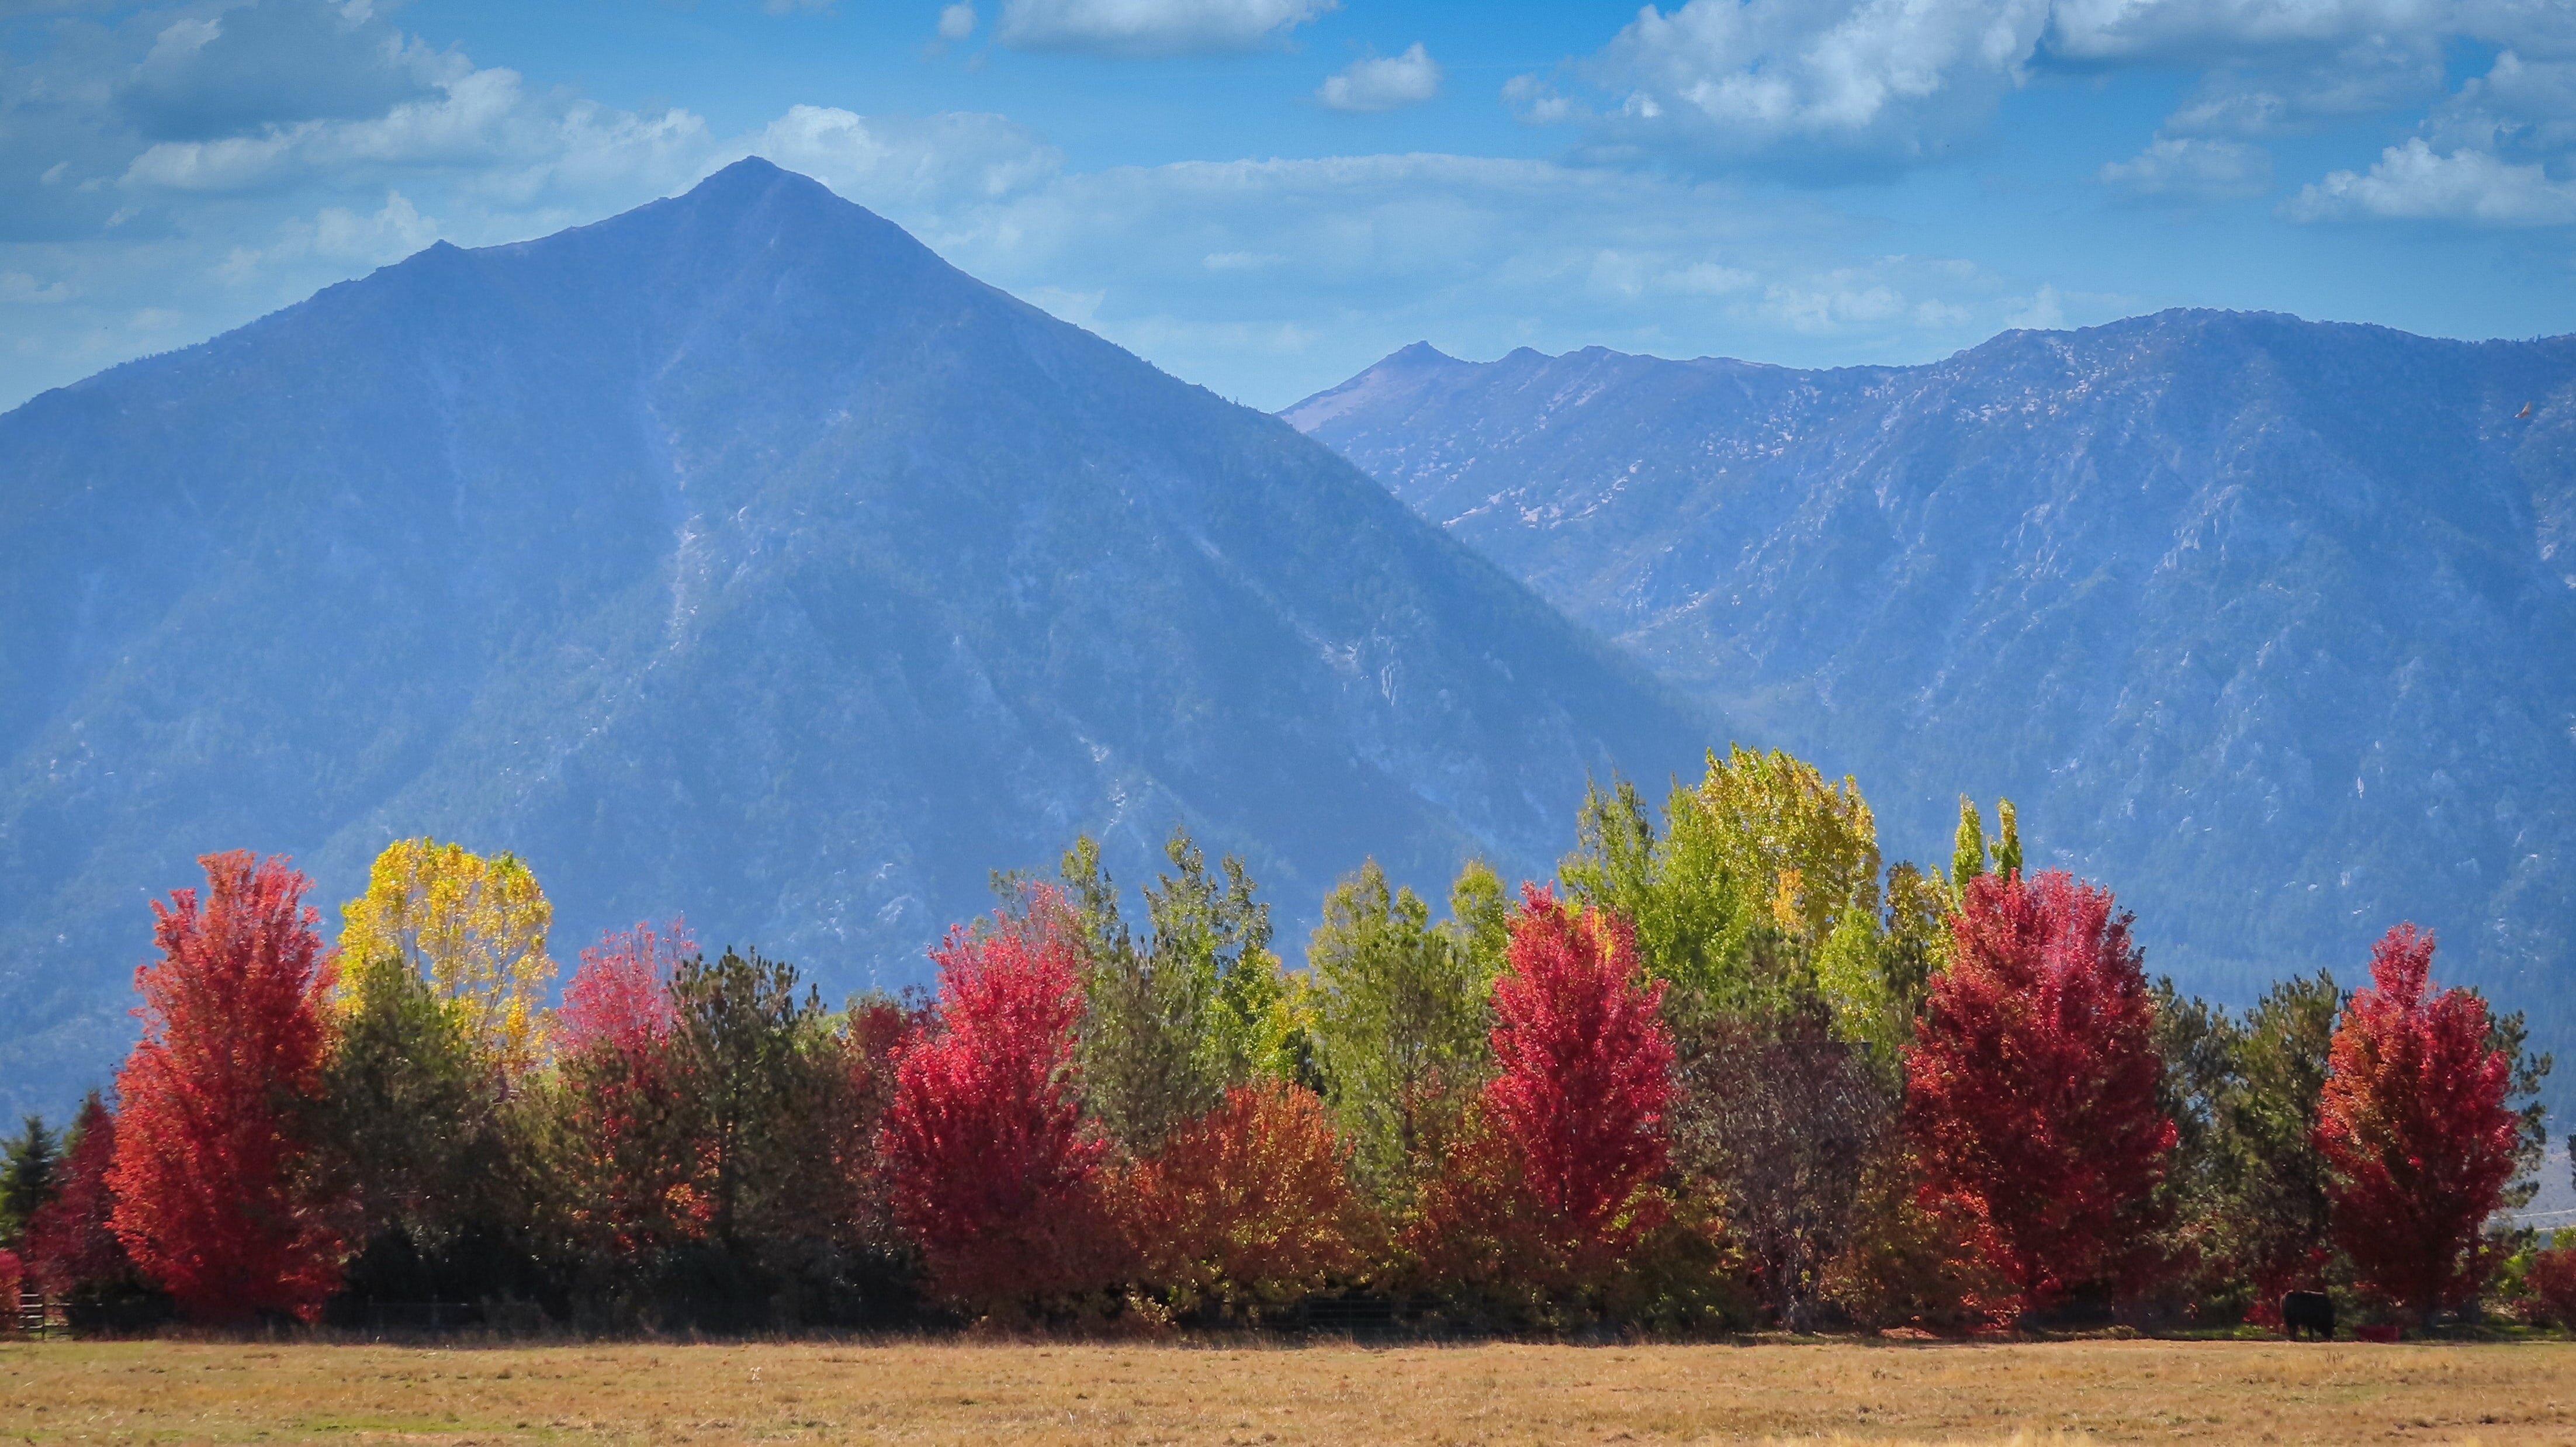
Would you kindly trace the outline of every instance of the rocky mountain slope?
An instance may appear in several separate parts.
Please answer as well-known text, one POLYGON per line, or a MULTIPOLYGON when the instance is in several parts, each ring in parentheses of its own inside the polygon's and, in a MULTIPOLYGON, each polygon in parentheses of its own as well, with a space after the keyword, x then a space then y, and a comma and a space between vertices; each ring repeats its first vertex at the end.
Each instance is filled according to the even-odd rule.
POLYGON ((2442 969, 2530 1012, 2576 1071, 2576 338, 2467 344, 2274 315, 2173 312, 2070 333, 2013 332, 1932 366, 1802 371, 1716 359, 1669 361, 1597 350, 1470 364, 1416 345, 1282 415, 1362 466, 1411 504, 1734 720, 1751 742, 1784 746, 1860 776, 1893 851, 1944 860, 1958 793, 2013 796, 2038 855, 2111 883, 2138 912, 2152 967, 2239 1000, 2266 978, 2323 965, 2359 980, 2372 938, 2403 917, 2442 931, 2442 969))
POLYGON ((684 196, 539 241, 469 253, 442 245, 201 346, 121 367, 0 416, 0 1110, 61 1103, 106 1072, 130 1036, 130 970, 149 950, 148 896, 195 881, 193 855, 230 846, 291 853, 316 875, 329 926, 388 837, 426 833, 528 858, 556 901, 559 959, 608 925, 684 910, 705 944, 754 943, 840 989, 923 978, 923 944, 989 904, 988 869, 1048 865, 1079 829, 1103 832, 1129 885, 1176 821, 1248 859, 1294 941, 1330 880, 1372 853, 1416 884, 1440 884, 1467 854, 1541 872, 1566 843, 1587 772, 1685 767, 1712 735, 1695 711, 1323 447, 959 274, 890 224, 764 162, 742 162, 684 196))

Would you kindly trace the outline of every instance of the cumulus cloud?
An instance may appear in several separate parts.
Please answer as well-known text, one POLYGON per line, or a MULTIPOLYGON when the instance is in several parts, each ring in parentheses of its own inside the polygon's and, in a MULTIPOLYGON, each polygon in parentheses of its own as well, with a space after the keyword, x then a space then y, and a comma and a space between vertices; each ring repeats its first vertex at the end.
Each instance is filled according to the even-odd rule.
POLYGON ((1338 0, 1004 0, 995 36, 1005 46, 1026 50, 1075 52, 1122 57, 1154 57, 1252 50, 1338 6, 1338 0))
POLYGON ((937 35, 942 41, 963 41, 971 35, 977 23, 977 15, 973 5, 964 0, 942 7, 937 21, 937 35))
POLYGON ((1596 103, 1531 77, 1519 80, 1507 93, 1526 120, 1579 120, 1610 146, 1674 151, 1723 160, 1844 156, 1904 162, 1924 159, 1986 116, 1999 97, 2019 83, 2049 14, 2046 0, 1690 0, 1669 15, 1649 6, 1576 74, 1602 96, 1596 103))
POLYGON ((2097 179, 2138 198, 2177 201, 2210 201, 2262 195, 2273 188, 2273 164, 2270 154, 2259 147, 2236 141, 2159 136, 2140 154, 2127 161, 2103 165, 2097 179))
POLYGON ((1331 110, 1360 113, 1383 112, 1431 100, 1438 95, 1444 76, 1440 65, 1427 54, 1424 44, 1417 42, 1395 57, 1365 56, 1326 80, 1316 93, 1318 101, 1331 110))
POLYGON ((1508 83, 1504 97, 1527 122, 1582 126, 1595 157, 1646 156, 1708 167, 1763 166, 1835 180, 1852 169, 1930 164, 1978 140, 1999 100, 2037 75, 2079 76, 2132 67, 2199 72, 2199 83, 2161 129, 2164 136, 2250 139, 2403 110, 2443 97, 2445 55, 2463 41, 2514 46, 2528 54, 2576 55, 2576 8, 2554 0, 1689 0, 1669 12, 1649 5, 1593 56, 1508 83))
POLYGON ((2432 108, 2413 138, 2385 149, 2367 171, 2337 170, 2306 186, 2277 209, 2283 219, 2304 223, 2379 221, 2443 222, 2485 228, 2532 228, 2576 225, 2576 62, 2530 59, 2509 49, 2499 52, 2485 75, 2472 79, 2432 108))
POLYGON ((2366 174, 2341 169, 2306 187, 2279 208, 2284 219, 2302 222, 2381 220, 2449 221, 2499 227, 2559 226, 2576 224, 2576 182, 2554 180, 2538 163, 2515 164, 2486 151, 2466 149, 2437 154, 2421 137, 2387 148, 2366 174))
POLYGON ((2433 110, 2425 125, 2429 142, 2440 148, 2470 147, 2510 154, 2544 156, 2576 153, 2576 61, 2528 61, 2510 48, 2498 54, 2486 75, 2474 78, 2433 110))

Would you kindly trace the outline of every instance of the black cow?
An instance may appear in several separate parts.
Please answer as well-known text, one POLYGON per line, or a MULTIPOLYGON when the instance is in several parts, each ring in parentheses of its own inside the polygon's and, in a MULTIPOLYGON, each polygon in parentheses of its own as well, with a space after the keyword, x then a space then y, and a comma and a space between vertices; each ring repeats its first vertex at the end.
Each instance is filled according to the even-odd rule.
POLYGON ((2320 1339, 2332 1340, 2335 1328, 2335 1310, 2332 1298, 2325 1293, 2314 1291, 2289 1291, 2280 1300, 2280 1315, 2285 1334, 2295 1339, 2303 1329, 2311 1331, 2320 1339))

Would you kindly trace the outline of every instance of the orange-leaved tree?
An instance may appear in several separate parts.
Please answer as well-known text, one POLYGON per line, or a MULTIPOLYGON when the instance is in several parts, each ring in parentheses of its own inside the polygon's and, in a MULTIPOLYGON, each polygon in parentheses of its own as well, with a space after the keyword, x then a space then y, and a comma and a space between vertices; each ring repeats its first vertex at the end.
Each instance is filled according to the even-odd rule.
POLYGON ((1251 1311, 1304 1296, 1358 1265, 1362 1218, 1349 1179, 1349 1151, 1336 1136, 1320 1098, 1298 1084, 1267 1080, 1232 1088, 1217 1108, 1176 1128, 1155 1155, 1128 1170, 1119 1195, 1144 1285, 1168 1294, 1173 1308, 1183 1313, 1202 1306, 1251 1311))
POLYGON ((193 1318, 221 1322, 271 1312, 313 1320, 340 1279, 343 1203, 324 1196, 307 1164, 328 1039, 327 1014, 334 964, 316 932, 318 913, 302 903, 309 881, 280 858, 234 851, 202 857, 208 890, 174 890, 169 906, 154 902, 159 959, 137 970, 142 1037, 118 1074, 119 1115, 111 1183, 115 1231, 139 1267, 193 1318))
POLYGON ((1970 879, 1952 923, 1951 961, 1934 980, 1924 1016, 1905 1058, 1908 1086, 1904 1121, 1922 1166, 1926 1208, 1964 1213, 1990 1268, 2018 1289, 2021 1309, 2036 1309, 2081 1286, 2123 1287, 2124 1251, 2144 1237, 2177 1130, 2156 1102, 2161 1065, 2153 1040, 2154 1006, 2128 924, 2109 893, 2054 870, 2027 878, 2009 871, 1970 879))
POLYGON ((1104 1142, 1084 1129, 1074 1065, 1077 1023, 1081 1016, 1082 921, 1056 890, 1040 885, 1028 890, 1017 913, 1002 911, 977 932, 955 926, 931 955, 938 968, 938 994, 931 1021, 895 1057, 896 1086, 880 1137, 898 1227, 920 1248, 933 1292, 981 1311, 1005 1311, 1081 1294, 1106 1283, 1119 1269, 1117 1235, 1100 1187, 1104 1142))
POLYGON ((2476 1295, 2496 1263, 2481 1234, 2517 1169, 2518 1120, 2507 1103, 2512 1083, 2512 1061, 2491 1039, 2485 1002, 2467 989, 2431 990, 2429 971, 2435 938, 2407 923, 2389 929, 2373 950, 2372 984, 2349 998, 2333 1038, 2315 1140, 2328 1165, 2334 1233, 2364 1288, 2425 1318, 2476 1295))

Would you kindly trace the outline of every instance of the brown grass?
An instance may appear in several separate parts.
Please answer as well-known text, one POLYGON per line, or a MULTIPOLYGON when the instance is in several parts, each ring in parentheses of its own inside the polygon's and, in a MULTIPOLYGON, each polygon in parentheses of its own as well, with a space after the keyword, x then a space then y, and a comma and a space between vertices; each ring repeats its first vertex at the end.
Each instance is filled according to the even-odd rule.
POLYGON ((2131 1341, 1977 1344, 1782 1343, 1672 1346, 1139 1345, 941 1342, 455 1346, 52 1342, 0 1346, 0 1442, 689 1442, 1118 1443, 2019 1442, 2033 1446, 2098 1442, 2576 1443, 2576 1343, 2364 1346, 2131 1341))

